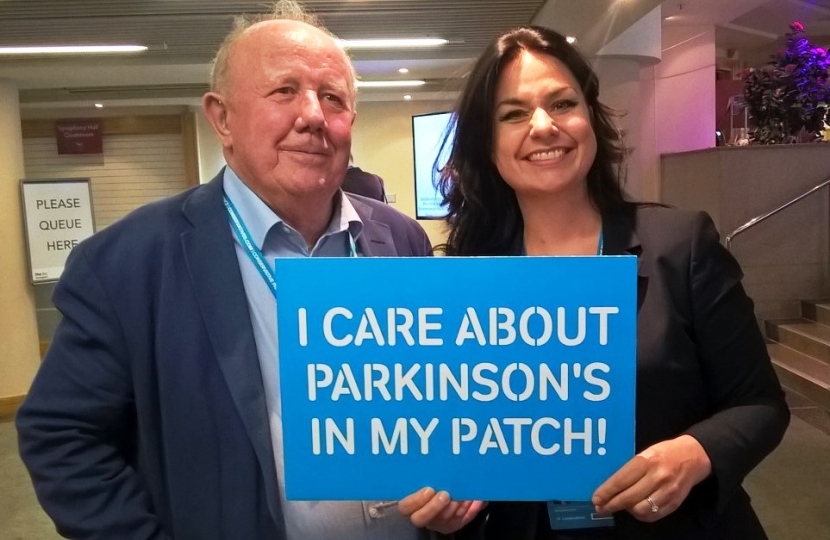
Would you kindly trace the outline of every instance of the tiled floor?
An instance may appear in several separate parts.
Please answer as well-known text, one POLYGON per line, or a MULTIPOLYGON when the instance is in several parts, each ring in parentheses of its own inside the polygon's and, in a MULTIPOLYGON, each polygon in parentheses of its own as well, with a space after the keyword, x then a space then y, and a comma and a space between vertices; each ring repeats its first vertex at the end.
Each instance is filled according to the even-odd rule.
POLYGON ((53 524, 37 503, 28 475, 17 453, 16 432, 12 422, 1 422, 0 427, 0 538, 7 540, 52 540, 61 538, 55 531, 53 524))

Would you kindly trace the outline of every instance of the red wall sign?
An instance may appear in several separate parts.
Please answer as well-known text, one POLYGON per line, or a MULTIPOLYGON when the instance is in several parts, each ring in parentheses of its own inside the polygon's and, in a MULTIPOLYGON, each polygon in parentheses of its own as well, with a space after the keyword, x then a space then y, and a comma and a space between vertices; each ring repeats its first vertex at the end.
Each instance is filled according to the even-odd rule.
POLYGON ((102 154, 102 133, 100 120, 91 120, 78 119, 74 120, 59 121, 55 123, 58 154, 102 154))

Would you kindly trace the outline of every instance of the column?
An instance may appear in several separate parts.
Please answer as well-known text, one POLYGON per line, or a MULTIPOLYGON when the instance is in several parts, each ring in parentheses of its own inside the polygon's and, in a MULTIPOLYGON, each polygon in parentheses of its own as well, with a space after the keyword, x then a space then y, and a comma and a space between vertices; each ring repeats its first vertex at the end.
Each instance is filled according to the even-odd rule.
POLYGON ((24 177, 24 164, 18 89, 11 82, 0 79, 0 142, 0 201, 4 206, 0 214, 0 296, 2 303, 0 310, 0 419, 11 416, 27 392, 40 361, 39 345, 33 286, 30 281, 21 203, 19 180, 24 177))
POLYGON ((654 142, 654 130, 652 109, 648 87, 641 82, 641 73, 644 67, 652 66, 659 63, 662 57, 661 44, 662 27, 661 10, 658 6, 618 35, 598 51, 595 58, 595 69, 600 81, 600 100, 608 106, 620 111, 623 115, 618 118, 618 125, 625 134, 625 144, 631 152, 627 161, 627 180, 624 187, 627 194, 633 200, 658 200, 659 158, 654 142))
POLYGON ((643 136, 650 128, 649 124, 644 125, 641 103, 641 89, 640 74, 642 62, 636 59, 623 57, 603 56, 596 59, 595 66, 600 82, 600 101, 621 114, 616 119, 617 125, 625 135, 625 144, 630 153, 627 159, 627 174, 624 188, 627 195, 634 200, 653 200, 651 191, 645 185, 644 171, 648 169, 648 161, 658 159, 652 149, 648 148, 643 136))

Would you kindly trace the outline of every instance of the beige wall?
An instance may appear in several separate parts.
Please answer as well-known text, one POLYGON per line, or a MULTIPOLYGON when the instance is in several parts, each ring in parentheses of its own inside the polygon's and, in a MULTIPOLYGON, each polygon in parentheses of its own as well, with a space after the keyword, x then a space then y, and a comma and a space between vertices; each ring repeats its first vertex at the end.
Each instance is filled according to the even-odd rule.
POLYGON ((0 407, 6 400, 26 393, 39 364, 39 350, 35 311, 34 290, 29 278, 19 186, 19 180, 24 177, 23 152, 17 88, 0 80, 0 142, 0 197, 5 203, 4 211, 0 213, 0 245, 2 252, 0 259, 0 296, 3 300, 3 306, 0 310, 0 407))
MULTIPOLYGON (((414 170, 411 125, 411 115, 451 110, 453 102, 427 101, 402 101, 400 102, 382 102, 360 103, 354 130, 352 149, 356 164, 366 170, 381 176, 385 180, 387 194, 394 194, 395 200, 392 206, 409 216, 415 216, 414 170)), ((434 245, 443 242, 446 237, 442 220, 425 220, 420 222, 434 245)))

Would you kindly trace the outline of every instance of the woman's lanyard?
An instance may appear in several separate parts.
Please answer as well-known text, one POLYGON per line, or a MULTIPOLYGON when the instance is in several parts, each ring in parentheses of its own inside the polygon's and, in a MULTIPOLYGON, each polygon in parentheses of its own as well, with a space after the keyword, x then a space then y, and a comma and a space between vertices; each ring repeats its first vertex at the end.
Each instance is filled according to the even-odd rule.
MULTIPOLYGON (((604 238, 602 228, 599 233, 598 239, 597 256, 602 256, 604 249, 604 238)), ((524 244, 522 246, 522 251, 521 255, 526 257, 527 253, 524 244)))
MULTIPOLYGON (((237 237, 242 245, 246 250, 249 257, 270 289, 273 295, 276 297, 276 280, 261 251, 252 240, 250 234, 241 217, 230 199, 225 195, 223 199, 229 218, 237 237)), ((356 244, 350 232, 346 230, 347 234, 347 246, 349 257, 357 257, 356 244)))

